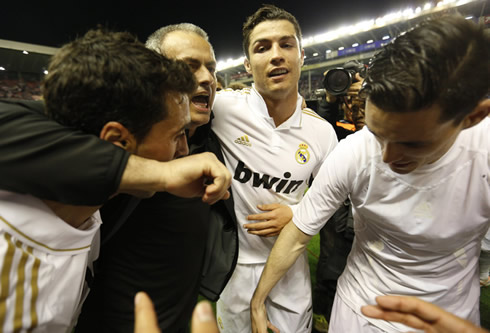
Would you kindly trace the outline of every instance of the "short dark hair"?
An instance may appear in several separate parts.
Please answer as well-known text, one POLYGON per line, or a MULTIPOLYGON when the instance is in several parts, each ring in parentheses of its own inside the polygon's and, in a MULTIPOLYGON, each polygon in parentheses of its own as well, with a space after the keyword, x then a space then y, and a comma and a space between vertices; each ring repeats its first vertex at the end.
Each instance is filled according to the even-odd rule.
POLYGON ((43 85, 43 95, 48 116, 63 124, 98 136, 104 125, 111 120, 123 124, 138 140, 143 139, 155 123, 165 119, 168 112, 166 108, 166 92, 176 92, 190 94, 195 90, 196 84, 194 76, 185 63, 169 59, 147 48, 132 34, 125 32, 111 32, 104 29, 89 30, 85 35, 63 46, 52 58, 43 85))
POLYGON ((362 94, 383 111, 392 112, 417 111, 435 105, 441 107, 443 113, 441 121, 453 120, 458 123, 477 106, 489 91, 490 63, 489 65, 490 45, 489 34, 484 31, 484 27, 468 20, 459 15, 453 14, 425 21, 415 28, 396 38, 373 57, 370 63, 362 94))
POLYGON ((297 37, 299 41, 299 46, 301 49, 302 37, 301 29, 297 20, 293 15, 285 10, 270 4, 266 4, 261 7, 253 14, 247 18, 243 26, 242 31, 243 40, 242 43, 243 50, 248 60, 249 58, 249 53, 248 49, 250 45, 250 36, 254 28, 259 24, 265 21, 280 20, 286 20, 292 23, 294 27, 297 37))

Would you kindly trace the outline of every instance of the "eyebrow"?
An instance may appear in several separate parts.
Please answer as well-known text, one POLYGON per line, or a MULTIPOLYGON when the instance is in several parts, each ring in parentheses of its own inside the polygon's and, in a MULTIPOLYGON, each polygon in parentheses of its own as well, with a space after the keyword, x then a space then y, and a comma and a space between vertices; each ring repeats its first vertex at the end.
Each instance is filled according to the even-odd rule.
MULTIPOLYGON (((179 59, 185 62, 187 62, 195 64, 200 64, 201 62, 201 61, 195 58, 191 57, 186 57, 181 59, 179 59)), ((205 64, 209 66, 210 65, 216 66, 217 62, 213 60, 206 63, 205 64)))
MULTIPOLYGON (((280 42, 287 40, 292 39, 296 40, 296 36, 294 35, 286 35, 288 36, 284 36, 279 39, 280 42)), ((252 43, 255 44, 265 42, 269 42, 272 40, 269 38, 263 38, 256 40, 252 43)))
POLYGON ((177 134, 181 132, 181 131, 185 131, 188 130, 192 122, 191 119, 190 121, 186 123, 178 129, 175 133, 177 134))

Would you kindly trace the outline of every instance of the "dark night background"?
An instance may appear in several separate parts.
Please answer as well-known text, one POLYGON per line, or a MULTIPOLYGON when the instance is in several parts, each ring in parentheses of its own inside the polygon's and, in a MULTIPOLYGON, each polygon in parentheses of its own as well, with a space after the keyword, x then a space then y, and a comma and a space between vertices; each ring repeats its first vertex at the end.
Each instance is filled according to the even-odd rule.
POLYGON ((202 1, 196 2, 180 1, 153 1, 145 0, 128 2, 124 1, 65 1, 61 4, 57 1, 19 1, 11 0, 0 5, 0 39, 57 47, 73 39, 99 23, 114 30, 126 30, 136 34, 143 43, 150 33, 164 25, 185 22, 194 23, 207 31, 216 53, 217 59, 237 58, 241 56, 241 28, 245 19, 264 3, 272 3, 289 11, 298 19, 305 37, 367 19, 371 19, 395 11, 423 5, 426 1, 410 0, 380 0, 300 1, 202 1))

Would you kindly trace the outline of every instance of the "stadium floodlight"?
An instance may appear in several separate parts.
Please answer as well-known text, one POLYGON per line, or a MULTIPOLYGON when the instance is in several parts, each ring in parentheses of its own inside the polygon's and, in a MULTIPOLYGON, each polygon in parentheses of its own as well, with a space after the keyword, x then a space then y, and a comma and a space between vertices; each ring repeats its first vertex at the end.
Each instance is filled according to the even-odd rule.
POLYGON ((354 43, 353 45, 352 43, 352 47, 356 47, 360 45, 358 43, 354 43))
POLYGON ((427 10, 428 10, 432 8, 432 3, 426 3, 423 8, 425 12, 427 10))
POLYGON ((375 41, 371 39, 369 40, 365 43, 370 44, 374 42, 375 41))
POLYGON ((218 61, 217 64, 217 70, 219 71, 228 68, 236 67, 237 66, 242 65, 245 59, 245 58, 243 55, 242 57, 235 59, 230 58, 225 61, 218 61))
POLYGON ((27 55, 28 53, 29 55, 28 51, 24 50, 22 53, 27 55))
POLYGON ((344 47, 343 46, 341 47, 339 47, 338 50, 341 50, 339 51, 344 50, 344 47))
POLYGON ((345 26, 341 27, 334 32, 337 34, 339 35, 337 36, 343 36, 352 34, 352 32, 354 28, 354 26, 350 25, 352 26, 345 26))
POLYGON ((0 70, 2 71, 6 70, 4 67, 0 66, 0 70))
POLYGON ((43 73, 46 75, 49 73, 48 70, 44 70, 43 73))
POLYGON ((390 36, 388 35, 386 35, 382 37, 382 40, 386 40, 390 38, 390 36))
POLYGON ((468 16, 464 18, 468 20, 473 19, 473 16, 468 16))
POLYGON ((326 51, 327 54, 332 52, 333 51, 329 49, 327 50, 326 51))
POLYGON ((352 32, 351 30, 351 34, 355 34, 355 33, 367 31, 371 30, 374 26, 375 24, 375 20, 373 19, 369 20, 362 21, 354 25, 354 28, 352 32))
POLYGON ((410 18, 414 16, 415 14, 413 9, 412 8, 409 8, 405 9, 402 13, 402 15, 406 18, 410 18))
POLYGON ((313 52, 313 57, 315 57, 319 55, 318 51, 317 53, 316 51, 314 54, 313 52))
POLYGON ((422 10, 422 9, 420 6, 415 9, 415 13, 416 15, 419 14, 422 10))

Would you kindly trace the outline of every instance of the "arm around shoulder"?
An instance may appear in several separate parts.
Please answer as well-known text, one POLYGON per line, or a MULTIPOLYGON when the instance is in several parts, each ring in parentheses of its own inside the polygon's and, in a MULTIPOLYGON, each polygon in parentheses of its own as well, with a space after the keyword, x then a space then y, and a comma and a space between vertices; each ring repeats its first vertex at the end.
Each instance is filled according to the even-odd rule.
POLYGON ((230 196, 228 189, 231 183, 231 174, 223 164, 211 153, 202 153, 181 158, 167 162, 161 162, 147 159, 132 155, 122 177, 120 192, 130 193, 138 191, 168 192, 177 196, 186 197, 195 197, 202 196, 203 201, 212 204, 222 199, 226 199, 230 196))
POLYGON ((124 168, 129 157, 129 153, 92 135, 82 133, 63 126, 45 116, 43 112, 44 104, 38 101, 3 100, 0 103, 0 131, 2 135, 0 142, 0 154, 2 158, 0 165, 0 188, 14 192, 25 193, 44 199, 79 205, 99 205, 103 203, 117 190, 124 168))

